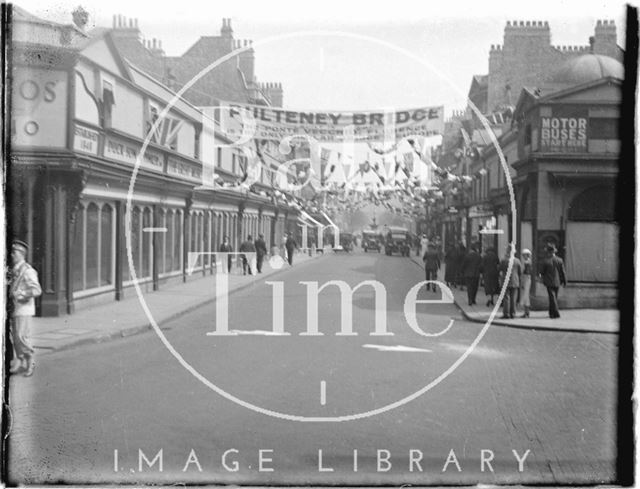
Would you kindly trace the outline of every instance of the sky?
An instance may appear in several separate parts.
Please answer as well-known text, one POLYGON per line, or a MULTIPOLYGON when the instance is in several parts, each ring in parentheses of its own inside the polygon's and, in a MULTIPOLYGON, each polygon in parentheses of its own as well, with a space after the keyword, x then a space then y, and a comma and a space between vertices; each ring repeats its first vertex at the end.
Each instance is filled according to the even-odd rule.
POLYGON ((81 4, 90 14, 89 28, 96 26, 111 26, 114 13, 137 19, 144 38, 159 38, 167 55, 181 55, 201 36, 219 34, 223 18, 231 18, 235 39, 253 39, 256 55, 256 75, 259 81, 283 83, 285 107, 309 110, 369 110, 444 105, 446 113, 464 108, 472 75, 488 73, 488 50, 492 44, 501 44, 506 20, 549 20, 553 45, 587 45, 597 19, 614 19, 618 28, 619 45, 624 45, 625 6, 622 1, 594 0, 577 1, 495 2, 459 1, 438 3, 397 0, 378 5, 374 2, 326 0, 320 2, 245 0, 226 1, 132 2, 128 0, 66 0, 62 1, 16 0, 17 4, 40 17, 60 22, 70 22, 72 9, 81 4))

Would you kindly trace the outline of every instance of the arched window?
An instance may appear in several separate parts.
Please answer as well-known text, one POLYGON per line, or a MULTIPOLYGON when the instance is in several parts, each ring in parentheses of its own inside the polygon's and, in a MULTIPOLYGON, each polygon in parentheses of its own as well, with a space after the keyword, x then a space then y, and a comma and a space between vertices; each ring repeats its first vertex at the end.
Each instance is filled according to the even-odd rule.
POLYGON ((100 208, 94 203, 90 203, 87 208, 86 213, 86 239, 85 243, 86 253, 86 283, 85 288, 89 289, 97 287, 100 283, 99 270, 99 254, 100 232, 100 208))
POLYGON ((173 260, 173 271, 182 270, 182 253, 183 231, 183 211, 178 209, 175 213, 175 218, 174 222, 175 224, 174 237, 173 260))
POLYGON ((152 212, 149 207, 145 207, 143 212, 141 233, 142 237, 141 263, 140 267, 142 271, 139 272, 140 276, 146 278, 151 276, 152 264, 152 234, 154 233, 144 231, 145 228, 152 228, 152 212))
POLYGON ((166 236, 166 247, 164 253, 164 265, 163 272, 166 273, 173 270, 173 251, 175 235, 175 226, 174 222, 175 218, 174 216, 175 214, 172 209, 168 209, 165 216, 165 225, 167 229, 166 236))
POLYGON ((615 199, 616 191, 614 183, 607 185, 600 185, 588 188, 576 196, 571 202, 569 207, 568 218, 572 221, 601 221, 612 222, 616 221, 615 210, 615 199))
POLYGON ((74 261, 73 274, 73 291, 79 291, 85 289, 84 268, 84 260, 83 256, 86 248, 84 243, 85 233, 85 208, 83 204, 80 204, 76 214, 74 225, 73 256, 74 261))
POLYGON ((101 228, 100 237, 100 285, 104 286, 113 284, 114 264, 113 256, 114 250, 114 213, 111 205, 105 204, 102 208, 100 223, 101 228))

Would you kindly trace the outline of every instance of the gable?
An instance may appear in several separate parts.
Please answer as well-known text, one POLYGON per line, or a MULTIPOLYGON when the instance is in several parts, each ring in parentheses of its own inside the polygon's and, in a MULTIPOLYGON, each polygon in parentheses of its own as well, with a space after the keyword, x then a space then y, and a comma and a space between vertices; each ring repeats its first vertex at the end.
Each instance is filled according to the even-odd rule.
POLYGON ((81 54, 92 61, 109 71, 124 77, 128 77, 127 76, 122 69, 104 38, 95 41, 90 44, 81 51, 81 54))

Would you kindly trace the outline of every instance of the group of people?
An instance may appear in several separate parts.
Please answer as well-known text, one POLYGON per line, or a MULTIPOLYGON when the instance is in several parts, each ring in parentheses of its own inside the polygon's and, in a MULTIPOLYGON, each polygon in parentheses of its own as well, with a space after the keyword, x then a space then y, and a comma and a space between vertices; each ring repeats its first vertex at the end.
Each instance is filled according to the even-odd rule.
MULTIPOLYGON (((459 287, 462 291, 466 286, 468 305, 475 305, 481 275, 487 299, 487 306, 495 305, 494 296, 499 295, 502 287, 506 288, 502 303, 503 311, 502 319, 515 319, 517 302, 524 310, 522 317, 530 317, 530 294, 533 272, 531 252, 529 249, 522 249, 521 258, 514 256, 510 275, 508 274, 512 249, 509 244, 503 258, 499 259, 494 249, 489 247, 481 256, 475 243, 468 250, 461 244, 454 248, 449 248, 445 256, 445 281, 448 286, 459 287)), ((560 286, 566 286, 566 275, 563 260, 556 255, 557 251, 556 246, 550 243, 546 247, 547 256, 541 263, 539 269, 543 285, 547 288, 549 300, 549 318, 559 318, 558 293, 560 286)), ((435 281, 440 267, 440 258, 435 246, 429 245, 424 257, 426 281, 435 281)), ((427 290, 436 290, 435 283, 427 283, 427 290)))
MULTIPOLYGON (((242 262, 243 271, 243 275, 253 275, 251 264, 246 255, 255 253, 256 259, 256 267, 257 273, 262 273, 262 269, 265 257, 267 254, 267 246, 263 234, 259 234, 258 238, 254 241, 252 235, 248 235, 246 240, 241 243, 238 250, 240 254, 239 256, 242 262)), ((227 270, 230 274, 232 267, 232 258, 233 248, 230 243, 229 236, 224 235, 222 242, 217 250, 221 253, 229 253, 227 260, 227 270)), ((294 253, 298 246, 292 235, 288 234, 285 237, 285 247, 287 256, 287 260, 290 266, 292 266, 294 253)))

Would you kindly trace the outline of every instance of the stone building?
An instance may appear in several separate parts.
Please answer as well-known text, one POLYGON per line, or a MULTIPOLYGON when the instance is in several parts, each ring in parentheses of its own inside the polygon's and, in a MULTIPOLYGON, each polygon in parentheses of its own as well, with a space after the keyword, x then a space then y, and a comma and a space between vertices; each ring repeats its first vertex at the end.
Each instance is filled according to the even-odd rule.
POLYGON ((551 31, 548 21, 532 21, 507 21, 504 31, 503 43, 491 46, 488 63, 488 75, 474 75, 469 92, 469 99, 477 105, 483 114, 514 105, 523 87, 540 85, 556 67, 568 60, 590 52, 594 54, 603 55, 622 61, 624 52, 617 44, 617 35, 616 26, 613 20, 598 20, 588 44, 575 46, 552 46, 551 31))

